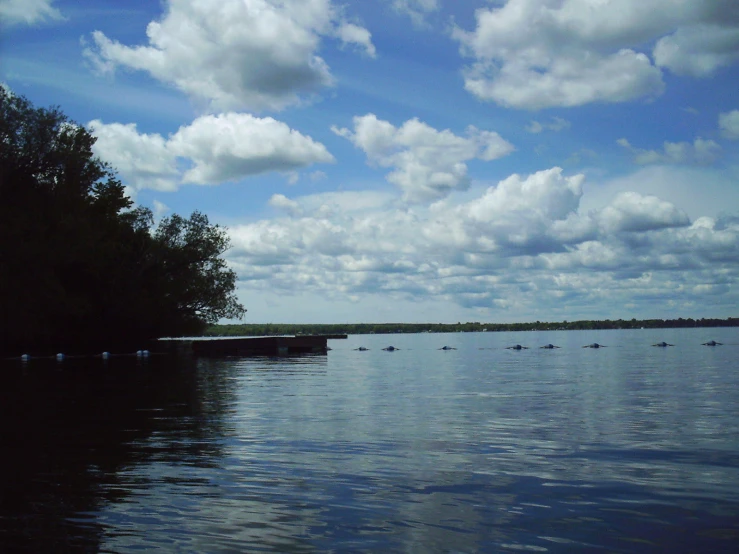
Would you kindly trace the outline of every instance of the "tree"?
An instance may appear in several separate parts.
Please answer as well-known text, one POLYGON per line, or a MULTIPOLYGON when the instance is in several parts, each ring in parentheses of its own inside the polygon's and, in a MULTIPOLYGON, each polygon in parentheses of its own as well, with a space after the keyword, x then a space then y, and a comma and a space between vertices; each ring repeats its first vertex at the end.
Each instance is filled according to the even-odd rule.
POLYGON ((146 267, 151 267, 160 313, 164 315, 165 329, 176 334, 188 334, 201 333, 206 327, 222 318, 234 319, 242 317, 245 310, 233 294, 236 283, 236 275, 221 257, 229 247, 228 237, 222 228, 210 224, 206 215, 196 211, 187 220, 178 215, 163 219, 153 236, 153 248, 148 254, 146 267), (165 325, 174 318, 178 326, 165 325))
POLYGON ((0 87, 0 352, 126 347, 165 335, 196 332, 221 318, 239 318, 245 311, 234 295, 236 276, 221 257, 229 247, 225 230, 209 223, 206 216, 196 212, 188 219, 173 215, 154 229, 151 211, 141 207, 134 209, 113 169, 92 154, 95 138, 84 128, 69 121, 59 108, 34 108, 29 101, 0 87))

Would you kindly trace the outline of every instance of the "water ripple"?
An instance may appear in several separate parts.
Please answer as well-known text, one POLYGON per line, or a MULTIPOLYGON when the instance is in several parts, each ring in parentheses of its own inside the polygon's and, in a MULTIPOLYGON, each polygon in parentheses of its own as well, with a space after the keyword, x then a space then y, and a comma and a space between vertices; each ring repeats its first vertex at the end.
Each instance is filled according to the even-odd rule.
POLYGON ((0 499, 0 546, 9 551, 338 552, 561 552, 601 550, 611 552, 733 552, 739 535, 739 375, 733 370, 735 351, 686 347, 699 342, 696 330, 661 330, 658 337, 646 332, 514 334, 472 334, 356 337, 337 342, 328 356, 207 360, 188 363, 153 360, 146 365, 123 364, 9 367, 0 395, 3 453, 3 493, 0 499), (561 344, 561 350, 510 352, 503 346, 532 341, 561 344), (611 347, 597 351, 579 348, 596 340, 611 347), (669 350, 649 347, 661 339, 677 345, 669 350), (379 349, 391 342, 402 349, 390 355, 379 349), (440 354, 437 342, 458 348, 440 354), (362 344, 371 349, 361 354, 351 350, 362 344))

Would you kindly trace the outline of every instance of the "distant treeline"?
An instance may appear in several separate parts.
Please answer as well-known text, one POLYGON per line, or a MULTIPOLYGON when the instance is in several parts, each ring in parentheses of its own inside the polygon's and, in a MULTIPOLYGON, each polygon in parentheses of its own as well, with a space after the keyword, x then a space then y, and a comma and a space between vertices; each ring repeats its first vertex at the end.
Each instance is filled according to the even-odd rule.
POLYGON ((345 324, 250 324, 212 325, 205 332, 205 336, 258 336, 281 335, 324 335, 345 334, 349 335, 366 334, 411 333, 486 332, 548 330, 575 330, 661 328, 706 327, 739 327, 739 318, 717 319, 713 318, 689 319, 676 319, 622 320, 583 320, 579 321, 512 323, 505 324, 472 322, 451 324, 429 323, 367 323, 345 324))

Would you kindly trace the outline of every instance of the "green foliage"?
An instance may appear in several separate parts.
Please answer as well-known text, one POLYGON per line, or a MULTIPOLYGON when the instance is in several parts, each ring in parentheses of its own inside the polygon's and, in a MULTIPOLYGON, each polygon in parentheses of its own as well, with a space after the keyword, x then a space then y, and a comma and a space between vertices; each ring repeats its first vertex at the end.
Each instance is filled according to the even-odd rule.
POLYGON ((221 318, 239 318, 245 311, 234 296, 236 276, 221 257, 229 246, 225 230, 209 223, 206 216, 197 212, 187 219, 176 215, 166 219, 154 230, 152 213, 143 207, 134 209, 113 169, 92 154, 95 139, 86 129, 70 122, 59 109, 34 108, 29 101, 0 88, 0 351, 13 352, 129 347, 160 336, 199 332, 221 318))
POLYGON ((205 215, 195 211, 188 220, 176 215, 162 220, 154 235, 155 249, 152 253, 154 266, 159 270, 158 293, 167 313, 179 314, 182 327, 179 334, 202 332, 204 324, 212 324, 223 318, 233 319, 242 317, 245 311, 232 293, 236 284, 236 273, 228 268, 221 256, 229 247, 228 237, 220 227, 210 225, 205 215))

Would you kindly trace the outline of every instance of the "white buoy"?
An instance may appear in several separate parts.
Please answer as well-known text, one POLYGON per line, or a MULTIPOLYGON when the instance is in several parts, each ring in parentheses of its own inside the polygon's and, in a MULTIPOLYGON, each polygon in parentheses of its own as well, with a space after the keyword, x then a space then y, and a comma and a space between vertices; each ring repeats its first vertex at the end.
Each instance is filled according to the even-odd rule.
POLYGON ((148 357, 150 353, 148 350, 143 350, 142 352, 142 356, 144 357, 148 357))
POLYGON ((30 360, 30 355, 26 354, 24 354, 20 356, 21 361, 26 362, 30 360))
POLYGON ((106 351, 104 352, 102 352, 101 357, 105 360, 109 359, 110 355, 110 353, 106 351))
POLYGON ((65 356, 64 355, 63 353, 57 353, 56 356, 56 360, 59 361, 63 361, 65 356))
POLYGON ((136 352, 136 356, 138 357, 142 357, 143 355, 143 351, 141 350, 137 350, 136 352))

